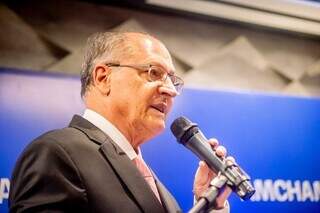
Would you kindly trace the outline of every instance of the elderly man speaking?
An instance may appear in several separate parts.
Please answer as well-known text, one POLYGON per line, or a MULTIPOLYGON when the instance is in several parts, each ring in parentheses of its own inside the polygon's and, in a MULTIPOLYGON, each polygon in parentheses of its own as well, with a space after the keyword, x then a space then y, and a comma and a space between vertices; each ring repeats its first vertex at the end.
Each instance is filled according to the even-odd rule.
MULTIPOLYGON (((149 35, 138 33, 105 32, 93 35, 88 40, 81 78, 82 87, 81 92, 86 108, 83 116, 75 115, 68 127, 46 133, 34 140, 24 151, 18 160, 13 173, 9 201, 10 212, 117 212, 121 213, 132 212, 160 213, 165 212, 181 212, 178 204, 170 193, 143 160, 139 146, 164 131, 167 116, 172 107, 174 99, 181 91, 183 84, 182 79, 175 75, 171 57, 167 49, 160 41, 149 35)), ((195 177, 193 190, 196 198, 206 191, 210 182, 215 175, 204 162, 200 162, 195 177)), ((226 200, 230 193, 230 189, 226 188, 217 198, 214 206, 207 211, 214 212, 229 212, 229 207, 226 200)), ((225 157, 225 149, 219 145, 215 139, 208 141, 220 156, 225 157)))

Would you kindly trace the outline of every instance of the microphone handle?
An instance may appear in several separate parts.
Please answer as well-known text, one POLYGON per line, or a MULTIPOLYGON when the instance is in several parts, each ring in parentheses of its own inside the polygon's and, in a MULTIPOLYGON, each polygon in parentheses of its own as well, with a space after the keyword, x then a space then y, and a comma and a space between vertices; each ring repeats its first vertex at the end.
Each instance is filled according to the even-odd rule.
POLYGON ((210 145, 207 141, 208 141, 205 136, 204 136, 200 130, 197 131, 184 145, 202 160, 205 161, 210 168, 217 173, 220 172, 224 172, 226 168, 225 162, 222 158, 217 156, 217 154, 213 151, 211 146, 210 145))

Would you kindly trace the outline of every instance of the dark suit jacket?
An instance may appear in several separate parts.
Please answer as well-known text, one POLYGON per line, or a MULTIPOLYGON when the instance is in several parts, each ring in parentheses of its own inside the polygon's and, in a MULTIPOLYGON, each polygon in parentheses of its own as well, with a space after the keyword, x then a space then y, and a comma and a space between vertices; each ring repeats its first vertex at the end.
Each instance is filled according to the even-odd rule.
POLYGON ((88 121, 81 117, 76 115, 72 120, 69 127, 59 130, 55 130, 47 133, 34 140, 24 151, 17 162, 13 173, 9 198, 9 204, 10 212, 93 212, 97 213, 102 212, 150 212, 154 213, 173 212, 180 212, 181 210, 173 197, 156 177, 156 182, 162 202, 162 206, 135 166, 123 151, 105 134, 99 129, 88 121))

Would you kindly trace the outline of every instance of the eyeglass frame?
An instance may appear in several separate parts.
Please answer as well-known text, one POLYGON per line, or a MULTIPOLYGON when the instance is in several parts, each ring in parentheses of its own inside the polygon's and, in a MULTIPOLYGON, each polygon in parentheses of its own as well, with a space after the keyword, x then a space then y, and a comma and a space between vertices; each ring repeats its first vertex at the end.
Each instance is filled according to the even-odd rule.
POLYGON ((161 81, 165 82, 169 75, 170 80, 175 88, 176 91, 180 94, 182 90, 184 83, 184 81, 178 76, 168 72, 164 69, 159 66, 151 64, 129 64, 111 63, 106 63, 105 65, 109 67, 126 67, 131 68, 145 72, 148 72, 148 80, 151 82, 160 80, 161 81), (150 73, 152 67, 156 67, 164 71, 164 73, 166 73, 165 77, 162 77, 162 79, 153 80, 150 76, 151 76, 150 73), (173 77, 179 81, 173 82, 173 81, 171 77, 173 77))

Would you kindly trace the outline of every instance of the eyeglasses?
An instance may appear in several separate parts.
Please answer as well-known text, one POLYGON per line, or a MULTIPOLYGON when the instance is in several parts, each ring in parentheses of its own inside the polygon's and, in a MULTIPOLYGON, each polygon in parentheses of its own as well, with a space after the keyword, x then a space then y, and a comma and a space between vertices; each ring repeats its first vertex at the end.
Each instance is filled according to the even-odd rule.
POLYGON ((169 73, 165 70, 162 68, 158 66, 149 64, 135 65, 127 65, 115 63, 109 63, 105 65, 109 67, 127 67, 139 70, 148 73, 148 80, 151 81, 161 81, 165 82, 168 77, 169 77, 177 92, 180 93, 184 84, 184 81, 179 77, 173 74, 169 73))

